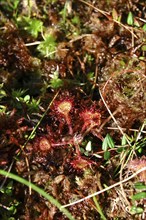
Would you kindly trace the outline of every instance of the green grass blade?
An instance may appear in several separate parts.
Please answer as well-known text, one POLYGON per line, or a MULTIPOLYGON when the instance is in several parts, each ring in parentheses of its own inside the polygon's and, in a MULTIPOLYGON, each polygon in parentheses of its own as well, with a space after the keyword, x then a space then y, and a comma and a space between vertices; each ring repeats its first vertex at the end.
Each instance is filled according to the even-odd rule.
POLYGON ((95 204, 99 214, 100 214, 101 219, 103 220, 107 220, 107 219, 104 215, 100 206, 95 196, 93 196, 93 200, 95 204))
POLYGON ((31 183, 28 181, 16 175, 0 169, 0 175, 2 175, 17 181, 27 186, 32 188, 32 189, 38 193, 46 199, 50 201, 49 202, 56 206, 59 210, 65 214, 70 220, 75 220, 74 218, 69 211, 65 208, 61 208, 62 205, 55 199, 50 195, 47 193, 42 189, 32 183, 31 183))

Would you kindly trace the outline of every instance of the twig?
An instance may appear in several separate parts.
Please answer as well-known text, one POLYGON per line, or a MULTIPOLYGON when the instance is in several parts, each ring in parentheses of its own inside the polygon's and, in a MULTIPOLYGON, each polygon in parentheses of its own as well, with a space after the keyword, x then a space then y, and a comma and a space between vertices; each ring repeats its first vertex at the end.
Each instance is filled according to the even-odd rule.
POLYGON ((36 42, 27 43, 24 45, 28 47, 29 46, 39 45, 41 42, 42 41, 34 41, 36 42))
MULTIPOLYGON (((106 129, 111 130, 117 130, 119 128, 115 127, 105 127, 106 129)), ((140 131, 137 129, 128 129, 129 131, 138 132, 140 131)), ((144 130, 142 130, 141 133, 146 134, 146 131, 144 130)), ((127 128, 120 128, 124 131, 125 130, 126 132, 127 128)))

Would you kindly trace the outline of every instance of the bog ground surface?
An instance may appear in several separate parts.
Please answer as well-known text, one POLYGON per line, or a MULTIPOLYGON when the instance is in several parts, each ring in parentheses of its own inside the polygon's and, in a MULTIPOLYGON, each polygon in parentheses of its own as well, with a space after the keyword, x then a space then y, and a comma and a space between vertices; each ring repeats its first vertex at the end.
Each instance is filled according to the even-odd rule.
POLYGON ((67 219, 84 220, 119 220, 146 219, 146 110, 146 0, 103 0, 97 1, 91 0, 0 0, 0 7, 0 220, 63 220, 67 219))

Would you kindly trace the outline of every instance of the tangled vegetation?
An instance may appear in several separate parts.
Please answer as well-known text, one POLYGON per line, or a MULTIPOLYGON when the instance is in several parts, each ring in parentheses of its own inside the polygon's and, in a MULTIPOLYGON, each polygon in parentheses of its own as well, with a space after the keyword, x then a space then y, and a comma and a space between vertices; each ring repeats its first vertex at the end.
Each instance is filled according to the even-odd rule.
POLYGON ((92 220, 97 219, 107 220, 134 219, 138 220, 146 218, 146 209, 145 205, 146 193, 146 6, 144 0, 114 1, 108 0, 95 1, 90 0, 0 0, 0 139, 0 220, 46 220, 85 219, 92 220))

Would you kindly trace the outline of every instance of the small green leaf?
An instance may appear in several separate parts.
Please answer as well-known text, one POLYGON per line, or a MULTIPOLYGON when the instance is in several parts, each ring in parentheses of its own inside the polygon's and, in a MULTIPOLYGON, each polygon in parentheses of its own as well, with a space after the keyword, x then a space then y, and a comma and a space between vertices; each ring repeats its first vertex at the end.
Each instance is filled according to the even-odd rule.
POLYGON ((134 206, 132 206, 130 212, 131 210, 131 213, 132 215, 144 213, 142 212, 144 211, 143 208, 134 206))
POLYGON ((6 106, 2 105, 0 105, 0 113, 5 113, 7 108, 6 106))
POLYGON ((121 141, 121 145, 124 146, 128 143, 127 142, 126 135, 124 134, 121 141))
POLYGON ((106 137, 105 137, 102 143, 102 150, 107 151, 108 147, 108 142, 106 137))
POLYGON ((54 73, 49 75, 52 79, 50 81, 50 85, 48 85, 52 88, 56 89, 62 87, 64 84, 63 80, 59 78, 59 71, 58 66, 55 72, 54 70, 54 73))
POLYGON ((29 112, 38 112, 39 110, 40 101, 42 100, 39 99, 37 100, 33 98, 28 102, 27 101, 27 105, 29 112))
POLYGON ((25 16, 20 16, 17 18, 17 22, 21 29, 23 29, 32 36, 32 37, 37 38, 39 33, 41 33, 43 28, 43 23, 42 21, 38 19, 32 18, 25 16))
POLYGON ((137 152, 141 154, 143 149, 141 148, 140 148, 137 150, 139 151, 137 152))
POLYGON ((136 27, 140 27, 140 24, 138 20, 134 19, 134 26, 136 27))
POLYGON ((109 134, 107 135, 109 147, 111 148, 115 148, 115 145, 113 140, 111 136, 109 134))
POLYGON ((146 30, 146 24, 144 24, 142 28, 145 32, 146 30))
POLYGON ((0 192, 6 194, 10 196, 12 195, 13 183, 13 181, 10 181, 7 186, 3 187, 5 188, 0 189, 0 192))
POLYGON ((91 152, 92 150, 92 148, 91 141, 88 141, 88 142, 85 149, 87 150, 85 151, 91 152))
POLYGON ((146 190, 146 185, 145 184, 141 182, 137 182, 136 184, 135 182, 135 189, 144 190, 146 190))
POLYGON ((2 99, 2 98, 7 96, 7 95, 5 91, 4 89, 3 91, 3 85, 5 84, 1 83, 0 86, 0 99, 2 99))
POLYGON ((94 72, 89 72, 87 75, 87 79, 90 80, 94 80, 94 72))
POLYGON ((140 56, 139 59, 140 60, 144 61, 145 59, 145 57, 144 56, 140 56))
POLYGON ((36 19, 32 19, 32 17, 29 21, 28 27, 27 25, 24 29, 30 33, 34 38, 37 38, 40 31, 41 32, 42 31, 43 23, 42 21, 36 19))
POLYGON ((132 199, 135 200, 145 199, 146 197, 146 192, 142 192, 138 193, 132 196, 132 199))
POLYGON ((40 43, 37 48, 37 49, 43 56, 47 57, 54 58, 54 54, 56 51, 56 47, 57 45, 55 37, 52 35, 48 35, 45 40, 40 43))
POLYGON ((24 102, 28 103, 30 100, 30 95, 26 95, 24 98, 24 102))
POLYGON ((114 148, 115 146, 114 142, 112 138, 108 133, 104 139, 103 143, 102 144, 102 150, 107 151, 108 148, 114 148))
POLYGON ((115 7, 114 9, 113 7, 112 14, 113 19, 117 21, 118 19, 118 14, 116 10, 115 11, 115 7))
POLYGON ((14 10, 16 10, 20 2, 20 0, 14 0, 16 1, 11 1, 14 3, 11 3, 11 5, 14 10))
POLYGON ((134 24, 134 20, 132 12, 129 12, 128 15, 127 20, 127 24, 132 26, 134 24))
POLYGON ((117 150, 118 153, 120 153, 124 151, 126 149, 123 147, 118 147, 117 150))
POLYGON ((104 154, 104 160, 109 160, 110 158, 110 152, 109 151, 105 151, 104 154))
POLYGON ((16 207, 13 205, 9 207, 8 210, 13 214, 15 214, 17 211, 16 207))
POLYGON ((71 20, 73 24, 80 24, 80 18, 78 16, 74 16, 71 20))
POLYGON ((22 96, 27 92, 27 88, 26 90, 21 89, 17 90, 12 89, 12 96, 13 98, 18 100, 19 102, 21 98, 22 99, 23 99, 22 96))
POLYGON ((58 78, 56 79, 51 79, 50 82, 50 87, 54 88, 55 89, 62 87, 64 83, 62 82, 64 81, 58 78))
POLYGON ((144 45, 141 47, 142 51, 146 51, 146 45, 144 45))

